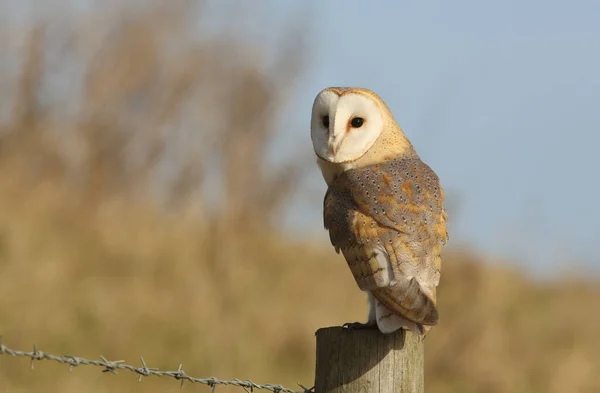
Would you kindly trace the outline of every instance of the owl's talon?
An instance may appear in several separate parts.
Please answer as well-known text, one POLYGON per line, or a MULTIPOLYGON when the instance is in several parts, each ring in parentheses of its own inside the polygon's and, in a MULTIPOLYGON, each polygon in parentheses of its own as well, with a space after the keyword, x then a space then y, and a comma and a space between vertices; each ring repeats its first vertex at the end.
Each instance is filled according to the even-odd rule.
POLYGON ((349 330, 362 330, 373 329, 377 328, 377 327, 376 323, 371 323, 351 322, 347 322, 349 323, 345 323, 341 326, 349 330))

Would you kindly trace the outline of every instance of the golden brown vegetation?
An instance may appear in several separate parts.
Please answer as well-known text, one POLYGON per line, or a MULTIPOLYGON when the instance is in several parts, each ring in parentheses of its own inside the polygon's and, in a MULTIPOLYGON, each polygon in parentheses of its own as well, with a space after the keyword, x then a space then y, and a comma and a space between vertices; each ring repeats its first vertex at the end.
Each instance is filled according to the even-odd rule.
MULTIPOLYGON (((3 72, 12 110, 0 131, 0 330, 11 347, 30 348, 33 341, 48 351, 95 358, 99 355, 135 362, 141 354, 151 366, 172 369, 182 362, 190 375, 245 379, 294 386, 298 382, 311 386, 314 369, 314 332, 318 327, 365 319, 366 305, 342 259, 331 250, 292 240, 271 227, 266 217, 278 215, 309 161, 272 169, 263 159, 266 147, 276 134, 272 108, 282 108, 290 92, 281 87, 298 75, 302 48, 292 39, 278 54, 275 68, 265 72, 263 64, 231 36, 196 42, 186 9, 170 6, 123 12, 120 17, 73 26, 60 45, 60 65, 72 64, 83 71, 80 87, 74 76, 62 75, 62 82, 71 84, 62 96, 48 86, 58 78, 51 73, 47 50, 51 36, 42 25, 31 32, 22 53, 18 79, 3 72), (220 185, 206 178, 208 171, 223 173, 220 185), (217 205, 205 200, 211 193, 217 196, 217 205)), ((600 392, 599 287, 576 279, 536 285, 512 269, 487 266, 477 257, 462 251, 447 252, 440 294, 442 323, 428 336, 426 344, 426 390, 433 393, 460 392, 600 392)), ((73 392, 180 391, 177 382, 152 378, 139 385, 131 375, 113 376, 82 368, 69 374, 64 366, 44 363, 31 372, 25 359, 0 358, 0 392, 56 391, 73 392)), ((315 209, 320 208, 320 196, 315 196, 315 209)))

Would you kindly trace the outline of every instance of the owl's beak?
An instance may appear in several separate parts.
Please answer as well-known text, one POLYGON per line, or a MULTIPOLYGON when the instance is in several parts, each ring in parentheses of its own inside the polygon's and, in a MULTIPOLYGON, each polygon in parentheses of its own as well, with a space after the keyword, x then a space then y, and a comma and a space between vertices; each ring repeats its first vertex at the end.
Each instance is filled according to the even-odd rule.
POLYGON ((329 139, 329 144, 328 142, 329 148, 329 150, 332 155, 335 155, 339 149, 339 148, 341 144, 341 139, 336 137, 337 136, 331 136, 329 139))

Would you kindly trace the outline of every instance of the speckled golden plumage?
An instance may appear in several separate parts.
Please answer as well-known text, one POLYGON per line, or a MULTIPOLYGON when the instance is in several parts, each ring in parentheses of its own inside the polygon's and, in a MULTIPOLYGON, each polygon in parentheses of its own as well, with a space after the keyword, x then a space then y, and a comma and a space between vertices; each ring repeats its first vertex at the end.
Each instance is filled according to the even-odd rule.
POLYGON ((441 263, 441 247, 447 242, 446 215, 443 206, 444 195, 436 174, 417 157, 407 158, 401 157, 382 163, 348 170, 337 176, 327 191, 324 202, 324 221, 334 247, 344 255, 358 286, 363 290, 370 290, 375 297, 393 311, 414 322, 423 325, 435 325, 439 319, 436 307, 435 288, 439 282, 441 263), (391 285, 383 279, 385 271, 375 259, 374 255, 376 246, 383 247, 387 253, 397 282, 391 285))

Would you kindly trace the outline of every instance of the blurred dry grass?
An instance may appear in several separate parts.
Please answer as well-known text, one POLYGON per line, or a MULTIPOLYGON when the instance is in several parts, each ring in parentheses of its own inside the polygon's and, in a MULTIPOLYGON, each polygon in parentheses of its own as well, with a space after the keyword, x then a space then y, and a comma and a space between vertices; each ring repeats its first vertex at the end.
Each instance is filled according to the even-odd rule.
MULTIPOLYGON (((53 36, 43 24, 32 29, 21 52, 18 78, 1 69, 0 81, 6 92, 2 109, 12 108, 0 129, 0 331, 9 346, 28 349, 34 341, 47 351, 93 357, 100 354, 133 362, 142 354, 151 366, 174 368, 181 362, 192 375, 250 379, 259 382, 311 385, 314 369, 314 331, 320 327, 365 318, 367 302, 356 289, 346 265, 332 251, 284 237, 268 219, 279 215, 311 159, 274 167, 264 159, 267 146, 277 134, 272 113, 286 104, 290 91, 284 87, 301 72, 302 47, 292 35, 278 53, 274 68, 266 70, 260 58, 232 36, 196 41, 188 5, 181 3, 110 14, 93 22, 64 26, 60 37, 53 36), (208 179, 214 171, 224 174, 220 182, 208 179), (69 64, 68 73, 55 76, 69 64)), ((487 266, 476 256, 459 250, 447 252, 440 296, 443 323, 427 338, 427 392, 600 392, 600 315, 600 287, 576 279, 536 285, 512 269, 487 266)), ((139 385, 132 376, 109 376, 84 368, 68 374, 65 367, 43 363, 31 373, 25 360, 0 358, 0 392, 58 391, 69 392, 179 391, 177 383, 152 378, 139 385)))

